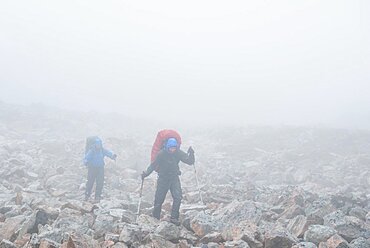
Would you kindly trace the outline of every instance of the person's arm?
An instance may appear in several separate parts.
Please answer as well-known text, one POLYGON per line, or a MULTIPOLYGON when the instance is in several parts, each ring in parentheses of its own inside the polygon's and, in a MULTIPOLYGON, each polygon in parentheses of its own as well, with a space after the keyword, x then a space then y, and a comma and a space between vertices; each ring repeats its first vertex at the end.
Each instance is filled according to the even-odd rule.
POLYGON ((161 158, 161 153, 158 153, 158 154, 154 161, 150 164, 146 170, 142 172, 142 179, 143 179, 148 176, 154 171, 157 166, 159 166, 160 156, 161 158))
POLYGON ((195 162, 194 150, 190 147, 189 146, 188 153, 183 152, 185 151, 179 150, 180 161, 181 161, 186 164, 191 165, 193 165, 195 162))
POLYGON ((113 160, 115 160, 117 156, 117 155, 112 152, 112 151, 105 149, 103 149, 103 154, 108 157, 112 159, 113 160))
POLYGON ((90 149, 86 154, 83 160, 83 163, 86 167, 88 164, 88 163, 91 159, 92 155, 92 151, 90 149))

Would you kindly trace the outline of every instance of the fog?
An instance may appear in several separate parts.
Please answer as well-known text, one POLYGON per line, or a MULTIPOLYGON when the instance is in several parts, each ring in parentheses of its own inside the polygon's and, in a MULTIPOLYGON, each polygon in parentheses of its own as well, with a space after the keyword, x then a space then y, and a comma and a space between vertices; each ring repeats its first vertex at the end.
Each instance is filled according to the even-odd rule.
POLYGON ((49 1, 22 0, 18 1, 2 1, 0 5, 0 247, 25 248, 57 247, 96 248, 224 248, 239 247, 264 248, 337 247, 361 248, 370 246, 370 27, 370 1, 316 1, 281 0, 243 1, 129 1, 123 0, 95 1, 49 1), (163 129, 175 129, 178 133, 156 135, 163 129))
POLYGON ((320 125, 332 127, 361 128, 370 129, 369 71, 370 65, 370 3, 366 1, 234 1, 230 2, 218 1, 93 1, 3 1, 0 10, 0 100, 9 103, 25 104, 38 103, 73 110, 115 112, 137 118, 176 124, 206 124, 320 125))

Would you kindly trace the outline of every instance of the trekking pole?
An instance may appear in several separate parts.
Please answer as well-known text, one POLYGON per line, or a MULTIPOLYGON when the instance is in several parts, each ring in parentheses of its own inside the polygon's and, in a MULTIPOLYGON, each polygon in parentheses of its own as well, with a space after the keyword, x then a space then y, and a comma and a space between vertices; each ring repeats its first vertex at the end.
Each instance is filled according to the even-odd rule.
POLYGON ((139 200, 138 207, 136 215, 137 215, 136 218, 136 223, 137 223, 140 212, 141 203, 142 197, 142 193, 143 189, 144 179, 142 179, 141 183, 140 192, 140 196, 139 200))
POLYGON ((201 194, 201 190, 199 184, 198 176, 197 175, 197 171, 195 166, 195 162, 193 165, 195 173, 196 182, 200 198, 200 200, 203 206, 204 205, 205 205, 201 194))

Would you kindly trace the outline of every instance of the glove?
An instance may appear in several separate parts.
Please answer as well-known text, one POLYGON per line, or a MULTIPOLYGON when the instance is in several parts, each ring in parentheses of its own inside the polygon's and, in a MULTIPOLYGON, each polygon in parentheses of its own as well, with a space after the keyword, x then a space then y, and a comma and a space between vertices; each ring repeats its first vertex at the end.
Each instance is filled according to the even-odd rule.
POLYGON ((115 160, 116 160, 117 156, 117 154, 113 154, 112 159, 115 160))
POLYGON ((190 146, 188 149, 187 153, 190 154, 194 154, 195 153, 192 147, 190 146))
POLYGON ((141 175, 141 179, 144 180, 144 177, 145 179, 148 175, 146 171, 143 171, 141 175))

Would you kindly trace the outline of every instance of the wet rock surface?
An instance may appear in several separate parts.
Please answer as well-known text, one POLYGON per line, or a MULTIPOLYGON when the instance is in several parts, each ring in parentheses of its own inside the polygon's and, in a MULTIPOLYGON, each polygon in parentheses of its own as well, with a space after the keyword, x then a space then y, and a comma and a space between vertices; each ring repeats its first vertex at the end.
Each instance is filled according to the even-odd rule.
POLYGON ((162 209, 162 221, 150 217, 154 198, 156 179, 154 174, 145 180, 140 215, 136 220, 137 205, 139 201, 140 173, 149 163, 150 147, 159 128, 138 124, 129 125, 127 120, 113 119, 109 116, 94 116, 84 113, 71 113, 46 109, 35 111, 23 107, 0 104, 0 247, 42 248, 47 247, 78 248, 111 247, 118 248, 135 247, 249 247, 253 248, 282 247, 344 247, 357 248, 370 247, 370 132, 306 128, 280 128, 256 127, 232 129, 202 130, 184 130, 184 149, 191 144, 196 150, 197 161, 196 165, 202 194, 205 205, 200 203, 199 194, 192 166, 181 165, 183 196, 180 219, 181 225, 177 227, 168 221, 171 209, 171 198, 169 193, 162 209), (84 188, 87 170, 80 162, 83 156, 85 137, 96 133, 103 137, 104 145, 118 154, 117 163, 106 159, 105 182, 102 200, 98 203, 84 200, 84 188))

